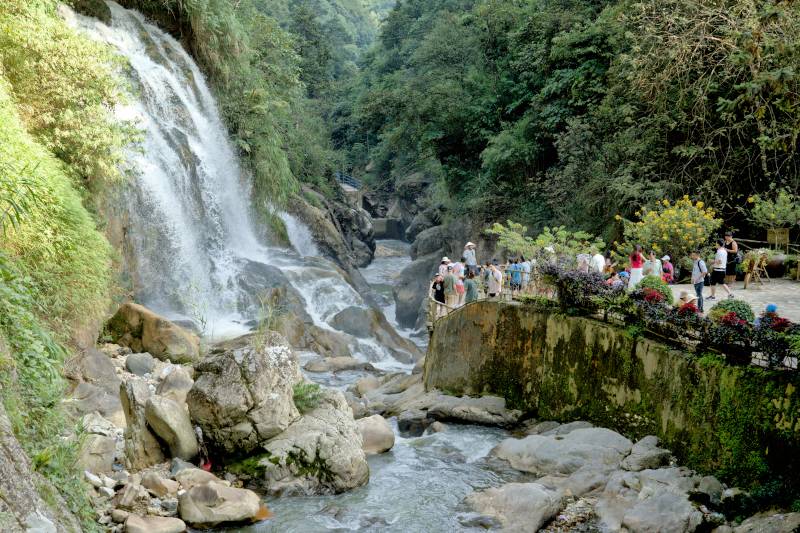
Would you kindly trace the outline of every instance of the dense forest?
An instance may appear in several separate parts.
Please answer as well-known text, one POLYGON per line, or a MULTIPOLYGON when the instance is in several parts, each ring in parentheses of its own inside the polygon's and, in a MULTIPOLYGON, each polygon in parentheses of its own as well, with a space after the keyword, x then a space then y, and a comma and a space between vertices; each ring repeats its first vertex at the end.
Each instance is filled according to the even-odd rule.
POLYGON ((392 192, 414 171, 424 170, 437 184, 432 201, 447 206, 454 216, 469 214, 485 220, 512 218, 533 227, 556 223, 607 235, 613 231, 615 214, 629 216, 651 200, 689 195, 716 207, 732 223, 749 194, 782 185, 798 189, 798 55, 796 35, 800 24, 800 8, 793 2, 671 0, 663 2, 550 0, 448 0, 442 1, 404 0, 388 16, 377 43, 364 58, 361 73, 336 111, 334 141, 356 173, 365 173, 376 187, 392 192))

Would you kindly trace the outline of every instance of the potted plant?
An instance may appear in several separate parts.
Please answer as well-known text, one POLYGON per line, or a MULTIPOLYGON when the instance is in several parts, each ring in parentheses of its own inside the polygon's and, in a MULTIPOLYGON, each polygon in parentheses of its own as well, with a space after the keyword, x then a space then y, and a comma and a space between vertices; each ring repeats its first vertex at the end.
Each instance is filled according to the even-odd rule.
POLYGON ((771 196, 754 195, 748 198, 751 208, 748 214, 748 218, 755 226, 767 229, 767 241, 776 248, 787 249, 789 242, 789 229, 800 222, 800 198, 785 188, 780 188, 773 191, 771 196))

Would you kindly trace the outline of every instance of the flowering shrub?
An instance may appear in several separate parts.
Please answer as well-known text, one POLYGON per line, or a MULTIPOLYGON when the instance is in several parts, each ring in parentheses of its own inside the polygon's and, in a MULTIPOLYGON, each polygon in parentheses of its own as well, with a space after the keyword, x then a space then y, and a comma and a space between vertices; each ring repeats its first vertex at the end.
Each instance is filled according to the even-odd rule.
POLYGON ((700 315, 700 310, 694 302, 689 302, 680 306, 677 312, 678 315, 684 317, 694 315, 700 315))
POLYGON ((670 305, 674 304, 674 297, 671 289, 667 283, 662 280, 659 276, 649 275, 643 278, 639 284, 639 288, 646 289, 648 288, 656 291, 662 295, 664 302, 670 305))
POLYGON ((665 199, 651 207, 646 207, 636 213, 638 221, 624 220, 624 236, 627 244, 624 249, 629 249, 632 244, 640 244, 647 249, 652 249, 658 253, 670 252, 673 258, 679 259, 687 255, 690 251, 706 244, 713 232, 721 226, 722 220, 717 218, 714 210, 706 207, 702 201, 694 202, 686 196, 672 204, 665 199))
POLYGON ((596 272, 583 272, 567 268, 557 262, 547 262, 538 269, 544 281, 556 287, 558 294, 558 299, 562 308, 575 310, 580 309, 591 311, 596 310, 597 306, 593 298, 614 290, 607 286, 602 275, 596 272))
POLYGON ((728 327, 743 326, 748 323, 747 321, 742 319, 737 316, 735 312, 729 312, 722 316, 719 322, 723 325, 728 327))

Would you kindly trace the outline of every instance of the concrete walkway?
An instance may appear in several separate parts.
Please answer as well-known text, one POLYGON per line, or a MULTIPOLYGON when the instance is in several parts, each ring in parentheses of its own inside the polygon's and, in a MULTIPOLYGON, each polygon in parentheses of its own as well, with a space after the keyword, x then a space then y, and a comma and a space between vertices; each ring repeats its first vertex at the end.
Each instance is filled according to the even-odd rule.
MULTIPOLYGON (((751 283, 747 290, 743 290, 743 282, 735 282, 731 288, 736 298, 750 303, 757 317, 769 302, 778 305, 778 314, 795 322, 800 322, 800 282, 786 279, 777 279, 763 282, 763 284, 751 283)), ((726 294, 722 286, 717 286, 717 300, 705 301, 705 312, 709 311, 713 305, 726 298, 726 294)), ((676 301, 681 291, 686 290, 690 294, 694 294, 694 286, 688 285, 672 285, 676 301)), ((710 288, 706 287, 703 294, 707 298, 710 294, 710 288)))

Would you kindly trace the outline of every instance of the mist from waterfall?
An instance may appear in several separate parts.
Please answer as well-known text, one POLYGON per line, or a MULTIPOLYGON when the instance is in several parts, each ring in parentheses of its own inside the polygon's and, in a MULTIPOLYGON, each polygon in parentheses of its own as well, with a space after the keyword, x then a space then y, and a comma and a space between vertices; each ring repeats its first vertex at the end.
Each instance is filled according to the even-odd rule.
POLYGON ((127 208, 127 237, 133 248, 137 300, 169 318, 191 319, 214 337, 245 333, 259 313, 253 302, 259 286, 245 280, 255 272, 263 279, 263 264, 279 268, 304 298, 308 312, 321 327, 328 327, 324 320, 349 305, 364 306, 363 300, 329 262, 319 259, 310 264, 301 257, 320 255, 307 228, 291 215, 281 214, 297 253, 266 245, 259 237, 252 221, 248 177, 242 170, 210 90, 199 68, 176 40, 146 20, 142 15, 107 1, 113 17, 110 25, 71 12, 72 23, 95 39, 109 43, 129 62, 128 74, 135 94, 129 103, 115 110, 120 118, 135 121, 143 131, 142 145, 126 156, 132 176, 121 200, 127 208))

